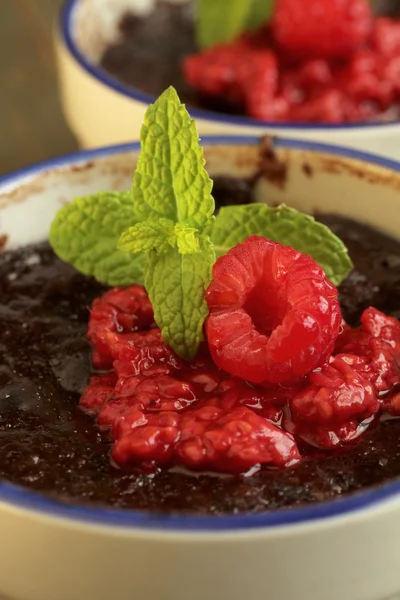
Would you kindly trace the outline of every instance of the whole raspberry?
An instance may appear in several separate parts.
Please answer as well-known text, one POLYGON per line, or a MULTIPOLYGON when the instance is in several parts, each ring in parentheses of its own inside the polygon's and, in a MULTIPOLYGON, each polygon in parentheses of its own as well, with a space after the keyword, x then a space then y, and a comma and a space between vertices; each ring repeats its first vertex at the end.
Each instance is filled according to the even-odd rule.
POLYGON ((341 325, 341 316, 337 290, 327 279, 322 269, 312 258, 293 249, 257 236, 253 236, 232 249, 215 263, 213 270, 213 280, 205 294, 211 312, 206 323, 206 333, 213 360, 221 368, 232 374, 254 383, 295 383, 303 376, 324 363, 332 352, 341 325))
POLYGON ((368 0, 277 0, 272 26, 274 37, 279 46, 293 56, 315 58, 345 58, 352 54, 357 48, 367 41, 372 25, 372 12, 368 0))

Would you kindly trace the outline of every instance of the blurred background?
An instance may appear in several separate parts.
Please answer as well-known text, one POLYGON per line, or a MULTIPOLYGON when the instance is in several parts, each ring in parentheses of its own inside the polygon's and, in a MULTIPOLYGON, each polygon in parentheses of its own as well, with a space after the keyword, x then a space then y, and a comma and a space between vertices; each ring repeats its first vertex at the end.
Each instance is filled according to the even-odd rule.
MULTIPOLYGON (((0 175, 47 158, 74 151, 77 147, 76 142, 69 130, 63 117, 58 96, 57 75, 52 38, 54 26, 63 0, 0 0, 0 78, 1 83, 0 106, 0 129, 2 136, 2 142, 0 146, 0 175)), ((377 10, 400 14, 400 0, 372 0, 377 10)))
POLYGON ((0 105, 0 128, 2 141, 0 145, 0 175, 20 167, 57 155, 73 151, 77 144, 68 129, 62 114, 58 98, 56 65, 53 52, 52 31, 62 0, 0 0, 0 78, 1 82, 0 105))

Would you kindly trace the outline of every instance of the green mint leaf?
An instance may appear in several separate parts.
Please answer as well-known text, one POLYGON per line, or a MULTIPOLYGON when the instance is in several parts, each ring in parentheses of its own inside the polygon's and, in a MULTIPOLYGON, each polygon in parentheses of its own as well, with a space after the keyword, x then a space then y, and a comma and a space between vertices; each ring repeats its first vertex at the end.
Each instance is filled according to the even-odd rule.
POLYGON ((194 357, 203 338, 202 330, 204 322, 208 314, 208 308, 205 298, 205 292, 211 280, 215 256, 213 248, 208 238, 201 238, 201 251, 194 254, 180 254, 177 249, 171 249, 168 253, 160 254, 155 251, 151 252, 145 276, 145 285, 154 309, 155 319, 162 332, 164 341, 181 357, 189 360, 194 357))
POLYGON ((164 253, 170 250, 175 245, 174 222, 171 220, 161 218, 153 221, 149 219, 142 222, 138 223, 124 232, 119 239, 118 248, 126 252, 137 253, 148 252, 154 249, 160 253, 164 253))
POLYGON ((141 220, 163 218, 186 224, 190 227, 201 228, 209 223, 215 208, 214 201, 211 194, 212 182, 205 169, 203 151, 199 144, 199 138, 195 121, 191 119, 185 107, 180 101, 174 88, 170 86, 147 110, 141 132, 141 150, 133 182, 133 197, 136 209, 141 220))
POLYGON ((270 207, 264 204, 257 203, 241 206, 230 206, 222 208, 213 224, 207 230, 213 244, 217 257, 226 253, 229 249, 253 235, 259 235, 292 247, 303 253, 310 255, 325 271, 328 277, 335 285, 339 285, 349 273, 353 266, 347 250, 342 241, 326 226, 318 222, 312 217, 284 205, 277 207, 270 207))
POLYGON ((178 250, 180 254, 192 254, 196 253, 200 251, 200 245, 198 236, 196 235, 197 231, 195 228, 191 228, 181 223, 177 223, 174 228, 174 232, 176 241, 176 245, 178 250))
POLYGON ((138 219, 132 202, 131 191, 119 193, 115 192, 104 192, 76 199, 72 202, 59 210, 51 226, 49 239, 55 253, 63 260, 71 264, 83 274, 93 276, 100 282, 113 286, 118 285, 129 285, 133 283, 143 283, 146 258, 142 256, 135 256, 117 249, 118 239, 127 226, 135 224, 138 219))
POLYGON ((152 220, 148 219, 131 227, 122 234, 118 243, 118 248, 124 252, 139 253, 154 250, 161 254, 167 252, 173 248, 177 248, 181 254, 193 254, 200 250, 199 242, 196 229, 180 223, 174 224, 172 220, 164 219, 152 220))
POLYGON ((272 13, 273 8, 275 4, 275 0, 229 0, 229 8, 226 0, 198 0, 197 9, 197 39, 198 43, 201 48, 206 48, 217 44, 229 42, 233 40, 246 30, 256 28, 268 21, 272 13))

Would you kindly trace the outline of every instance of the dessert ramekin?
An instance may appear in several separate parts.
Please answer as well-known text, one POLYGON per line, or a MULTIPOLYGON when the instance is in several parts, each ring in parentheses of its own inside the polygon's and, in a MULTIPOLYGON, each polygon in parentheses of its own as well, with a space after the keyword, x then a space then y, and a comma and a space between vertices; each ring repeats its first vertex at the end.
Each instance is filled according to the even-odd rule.
MULTIPOLYGON (((18 600, 128 600, 135 598, 142 600, 205 600, 277 599, 282 600, 387 600, 400 592, 400 570, 398 547, 400 536, 400 481, 393 481, 383 486, 322 504, 282 511, 214 517, 151 514, 68 503, 6 483, 0 482, 0 594, 18 600)), ((325 211, 357 219, 399 238, 400 208, 400 163, 350 150, 291 140, 276 141, 277 156, 286 165, 286 176, 278 182, 266 174, 259 178, 255 193, 260 201, 283 202, 307 211, 325 211)), ((108 189, 123 190, 130 186, 140 145, 134 144, 86 151, 49 161, 3 177, 0 181, 0 236, 6 236, 6 250, 46 239, 51 221, 58 209, 74 197, 108 189)), ((251 178, 259 171, 259 151, 255 137, 224 136, 203 138, 209 174, 251 178)))
MULTIPOLYGON (((127 9, 140 15, 151 9, 155 0, 66 0, 61 11, 55 37, 58 62, 61 97, 65 115, 72 130, 82 147, 87 148, 130 141, 138 138, 145 111, 155 98, 119 81, 98 66, 101 53, 107 45, 118 38, 118 21, 127 9)), ((252 135, 264 133, 281 137, 292 137, 339 145, 371 152, 391 158, 400 159, 400 122, 347 124, 337 125, 268 123, 248 118, 189 108, 191 114, 196 120, 201 134, 231 134, 252 135)), ((174 2, 189 2, 193 0, 158 0, 174 2)))

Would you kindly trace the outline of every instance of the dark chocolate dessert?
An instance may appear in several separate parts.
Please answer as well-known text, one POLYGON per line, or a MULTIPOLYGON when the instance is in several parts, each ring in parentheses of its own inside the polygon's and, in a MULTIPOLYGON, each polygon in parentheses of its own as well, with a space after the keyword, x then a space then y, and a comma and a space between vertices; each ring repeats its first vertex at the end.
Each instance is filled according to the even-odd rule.
MULTIPOLYGON (((46 242, 15 251, 5 251, 0 256, 0 477, 8 481, 73 502, 102 504, 158 512, 182 511, 198 514, 236 514, 290 507, 329 500, 343 494, 382 484, 400 476, 400 420, 394 419, 375 424, 353 446, 330 452, 308 449, 308 459, 286 470, 262 468, 252 476, 241 476, 196 474, 177 469, 159 468, 149 475, 139 468, 119 469, 109 461, 110 439, 108 433, 99 431, 77 405, 90 373, 90 347, 86 340, 88 309, 94 299, 106 290, 103 286, 81 275, 57 258, 46 242)), ((344 317, 349 324, 356 325, 363 310, 371 304, 391 316, 399 317, 400 295, 400 244, 363 225, 335 216, 319 216, 347 245, 356 268, 340 288, 340 299, 344 317)), ((251 202, 251 184, 227 178, 215 182, 215 202, 225 204, 228 193, 232 203, 237 193, 240 203, 251 202)))

